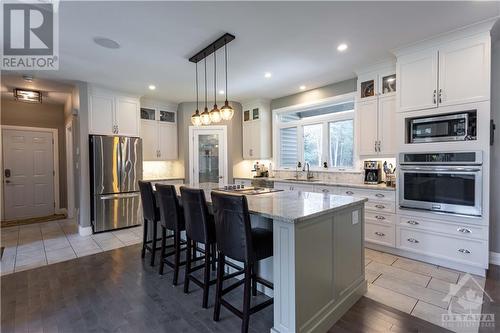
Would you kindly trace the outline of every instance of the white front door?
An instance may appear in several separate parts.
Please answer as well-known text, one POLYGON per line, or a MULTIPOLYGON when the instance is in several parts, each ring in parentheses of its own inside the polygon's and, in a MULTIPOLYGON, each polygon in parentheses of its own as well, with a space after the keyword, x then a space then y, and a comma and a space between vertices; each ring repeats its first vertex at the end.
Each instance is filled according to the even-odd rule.
POLYGON ((51 132, 4 129, 2 133, 4 168, 4 184, 5 220, 45 216, 54 214, 54 171, 53 140, 51 132))
POLYGON ((190 126, 190 157, 191 183, 210 187, 217 186, 221 186, 227 183, 227 137, 226 126, 202 127, 198 128, 190 126))

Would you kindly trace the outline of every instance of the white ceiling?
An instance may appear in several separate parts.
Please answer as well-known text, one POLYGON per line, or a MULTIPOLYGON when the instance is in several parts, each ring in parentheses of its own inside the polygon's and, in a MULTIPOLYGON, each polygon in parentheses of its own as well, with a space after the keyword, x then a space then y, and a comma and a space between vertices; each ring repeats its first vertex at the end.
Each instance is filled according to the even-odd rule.
MULTIPOLYGON (((194 100, 194 64, 187 62, 189 57, 225 32, 231 32, 237 39, 229 44, 229 97, 233 100, 242 100, 255 97, 274 98, 299 92, 299 85, 306 85, 308 89, 354 77, 354 70, 365 65, 369 65, 391 57, 390 50, 500 14, 500 2, 314 2, 143 2, 61 2, 60 7, 60 71, 34 73, 40 77, 67 80, 82 80, 133 93, 175 102, 194 100), (112 38, 121 44, 121 48, 116 50, 102 48, 93 43, 92 39, 97 36, 112 38), (339 54, 335 48, 341 41, 350 44, 347 52, 339 54), (148 91, 148 84, 156 84, 156 92, 148 91), (273 74, 271 80, 263 77, 267 70, 273 74)), ((209 89, 213 90, 213 59, 209 59, 209 89)), ((223 68, 223 52, 218 55, 218 67, 223 68)), ((218 89, 222 88, 223 74, 220 70, 218 89)))

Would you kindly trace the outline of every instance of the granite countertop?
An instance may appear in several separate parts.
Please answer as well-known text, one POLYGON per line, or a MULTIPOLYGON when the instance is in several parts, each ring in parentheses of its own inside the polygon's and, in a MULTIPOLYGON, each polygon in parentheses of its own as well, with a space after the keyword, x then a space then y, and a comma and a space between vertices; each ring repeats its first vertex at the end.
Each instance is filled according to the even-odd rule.
POLYGON ((350 187, 354 188, 367 189, 380 190, 393 191, 397 190, 395 188, 386 186, 384 182, 376 185, 371 184, 357 183, 341 183, 333 181, 321 180, 308 181, 306 180, 288 180, 280 178, 260 177, 257 178, 253 177, 234 177, 234 179, 256 180, 261 179, 268 181, 280 182, 284 183, 307 184, 311 185, 332 186, 350 187))
MULTIPOLYGON (((247 195, 248 204, 250 213, 264 217, 283 221, 291 223, 299 223, 318 216, 330 214, 349 207, 363 204, 368 199, 320 193, 293 191, 278 191, 272 193, 253 195, 247 195)), ((204 188, 207 203, 211 206, 211 188, 204 188)), ((181 185, 175 185, 179 195, 181 185)), ((195 184, 188 187, 199 188, 195 184)))
POLYGON ((173 177, 161 178, 157 178, 151 177, 153 178, 147 178, 147 177, 142 180, 147 181, 161 181, 178 180, 183 180, 186 178, 180 177, 173 177))

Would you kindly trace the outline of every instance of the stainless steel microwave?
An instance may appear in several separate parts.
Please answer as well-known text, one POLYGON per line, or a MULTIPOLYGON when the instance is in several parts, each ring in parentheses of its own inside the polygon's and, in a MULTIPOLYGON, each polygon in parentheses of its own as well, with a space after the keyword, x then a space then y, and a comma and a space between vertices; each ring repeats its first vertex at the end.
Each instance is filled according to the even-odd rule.
POLYGON ((399 167, 399 207, 436 211, 475 216, 482 216, 482 152, 478 151, 472 152, 423 153, 406 153, 400 154, 399 167))
POLYGON ((460 113, 421 118, 417 118, 409 120, 410 126, 410 143, 438 142, 453 141, 474 140, 476 136, 476 118, 474 113, 464 112, 465 113, 460 113))

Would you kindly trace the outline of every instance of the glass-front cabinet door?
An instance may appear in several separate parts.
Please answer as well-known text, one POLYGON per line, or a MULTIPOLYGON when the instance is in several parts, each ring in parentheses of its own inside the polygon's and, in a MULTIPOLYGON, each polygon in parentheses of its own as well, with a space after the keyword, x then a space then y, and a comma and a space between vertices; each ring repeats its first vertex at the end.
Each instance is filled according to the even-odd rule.
POLYGON ((198 184, 202 187, 212 188, 221 186, 226 183, 226 149, 225 136, 223 130, 213 129, 193 129, 193 145, 191 151, 191 156, 193 164, 191 183, 198 184))

